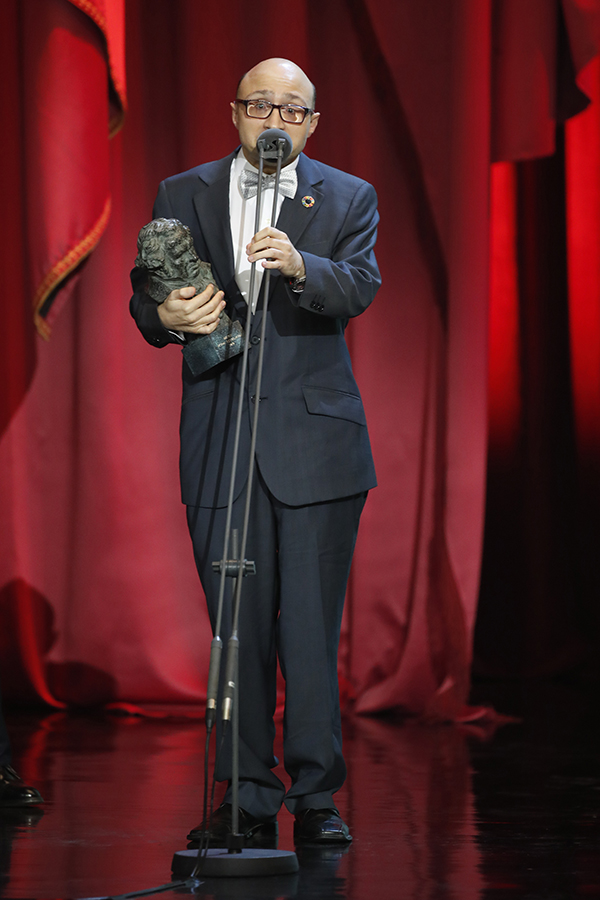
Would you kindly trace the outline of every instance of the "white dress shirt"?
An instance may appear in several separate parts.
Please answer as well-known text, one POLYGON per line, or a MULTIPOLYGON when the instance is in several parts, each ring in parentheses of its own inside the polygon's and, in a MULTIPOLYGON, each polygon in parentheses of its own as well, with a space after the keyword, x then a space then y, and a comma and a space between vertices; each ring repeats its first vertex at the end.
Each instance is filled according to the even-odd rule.
MULTIPOLYGON (((248 261, 246 247, 255 233, 255 220, 257 196, 244 200, 239 187, 239 175, 243 168, 258 171, 246 159, 241 148, 231 165, 229 200, 230 198, 230 221, 234 260, 235 279, 239 289, 247 303, 250 281, 251 263, 248 261)), ((273 184, 262 189, 259 231, 270 224, 273 204, 273 184)), ((260 259, 256 266, 253 312, 255 311, 264 271, 260 259)), ((279 216, 284 197, 280 192, 277 197, 276 222, 279 216)), ((298 163, 297 157, 286 169, 295 169, 298 163)))

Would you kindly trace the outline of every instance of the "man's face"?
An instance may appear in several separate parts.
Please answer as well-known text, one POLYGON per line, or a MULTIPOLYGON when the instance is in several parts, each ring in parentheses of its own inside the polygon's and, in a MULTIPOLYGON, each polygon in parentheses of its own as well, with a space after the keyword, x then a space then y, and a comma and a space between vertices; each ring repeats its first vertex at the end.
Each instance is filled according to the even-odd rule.
MULTIPOLYGON (((283 60, 268 60, 259 64, 245 76, 239 87, 238 99, 264 99, 276 104, 284 104, 288 103, 309 108, 313 107, 313 91, 311 83, 304 73, 293 63, 283 60)), ((307 115, 302 125, 283 122, 277 109, 273 109, 268 119, 248 118, 243 105, 232 103, 232 120, 238 131, 244 154, 247 160, 258 168, 259 162, 259 155, 256 144, 261 133, 267 129, 276 127, 287 133, 292 142, 292 152, 285 164, 292 162, 303 149, 309 136, 313 133, 318 123, 319 114, 307 115)), ((275 167, 265 163, 264 170, 268 172, 274 171, 275 167)))

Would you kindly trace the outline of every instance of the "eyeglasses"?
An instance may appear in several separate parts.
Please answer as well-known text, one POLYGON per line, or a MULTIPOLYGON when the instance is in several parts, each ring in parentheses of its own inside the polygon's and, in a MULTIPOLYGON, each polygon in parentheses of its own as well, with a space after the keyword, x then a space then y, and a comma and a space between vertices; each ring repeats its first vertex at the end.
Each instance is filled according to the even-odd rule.
POLYGON ((251 99, 247 100, 237 99, 233 102, 244 105, 246 116, 251 118, 266 119, 271 115, 273 109, 277 109, 282 120, 283 121, 290 124, 303 124, 307 114, 313 114, 314 110, 310 108, 288 104, 275 104, 263 99, 251 99))

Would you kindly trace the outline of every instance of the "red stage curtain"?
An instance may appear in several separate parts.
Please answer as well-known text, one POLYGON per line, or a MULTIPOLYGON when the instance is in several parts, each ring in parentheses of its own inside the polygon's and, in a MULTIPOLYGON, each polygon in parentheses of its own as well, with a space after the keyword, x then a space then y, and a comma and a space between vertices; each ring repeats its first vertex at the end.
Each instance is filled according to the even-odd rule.
MULTIPOLYGON (((564 23, 555 38, 559 60, 557 85, 547 87, 555 99, 558 121, 576 113, 563 127, 546 131, 545 145, 536 146, 524 130, 517 145, 503 142, 507 157, 523 157, 527 162, 495 164, 492 169, 489 412, 490 423, 486 528, 477 636, 477 672, 498 676, 546 676, 569 669, 587 673, 595 667, 600 630, 597 602, 600 578, 597 549, 600 453, 600 283, 598 266, 600 199, 597 176, 600 169, 598 56, 600 12, 598 3, 572 2, 563 4, 564 23), (593 102, 582 113, 587 97, 593 102)), ((534 71, 540 60, 532 54, 529 65, 534 71)))
POLYGON ((570 348, 574 430, 576 443, 577 509, 576 534, 579 590, 582 595, 580 627, 586 649, 585 664, 600 683, 600 613, 597 600, 600 593, 600 428, 600 62, 597 56, 582 74, 582 85, 594 102, 588 109, 566 125, 566 238, 568 258, 568 285, 570 348))
POLYGON ((583 76, 582 81, 593 103, 587 110, 566 125, 566 181, 570 336, 575 419, 578 445, 582 461, 591 469, 600 470, 600 60, 596 57, 583 76))
MULTIPOLYGON (((530 109, 552 96, 539 87, 556 78, 556 33, 558 4, 543 3, 548 24, 538 33, 527 19, 527 42, 539 52, 544 79, 514 78, 519 56, 507 86, 498 60, 511 56, 522 4, 505 9, 489 0, 443 2, 352 0, 296 3, 293 16, 260 18, 242 0, 214 3, 129 0, 126 6, 128 115, 110 150, 111 217, 107 228, 55 322, 50 343, 34 342, 23 315, 25 274, 33 264, 31 247, 20 237, 23 187, 33 183, 21 129, 6 152, 3 178, 16 183, 9 193, 17 230, 9 234, 14 260, 10 315, 18 332, 9 370, 13 385, 30 388, 0 441, 1 529, 8 537, 0 564, 0 615, 11 625, 1 636, 3 690, 11 696, 85 704, 110 701, 195 702, 203 698, 210 632, 178 496, 177 459, 180 356, 172 347, 158 353, 143 342, 128 315, 128 272, 134 258, 137 230, 147 221, 160 178, 230 151, 236 143, 228 106, 240 74, 262 57, 277 55, 294 58, 316 82, 322 120, 308 148, 309 154, 371 180, 380 195, 381 222, 378 255, 385 283, 373 307, 347 330, 356 372, 364 396, 380 481, 365 510, 348 597, 340 659, 344 691, 364 714, 395 707, 436 720, 461 717, 467 699, 482 542, 487 424, 488 191, 491 140, 511 139, 511 97, 528 97, 530 109)), ((2 10, 17 47, 26 47, 16 0, 2 10)), ((0 64, 22 91, 26 79, 13 48, 0 64)), ((545 149, 552 107, 539 125, 522 114, 545 149)), ((3 99, 14 116, 23 117, 23 94, 3 99)), ((58 195, 73 175, 68 158, 61 171, 58 195)))
MULTIPOLYGON (((30 522, 31 509, 50 508, 52 499, 39 492, 34 470, 21 467, 30 449, 39 469, 55 467, 38 429, 40 420, 34 406, 22 411, 34 428, 4 432, 22 401, 34 375, 39 348, 32 325, 47 339, 57 309, 73 291, 74 278, 67 282, 98 243, 108 221, 110 210, 109 133, 115 134, 122 124, 125 101, 124 35, 123 0, 47 0, 43 3, 24 0, 2 4, 0 32, 2 36, 5 121, 10 124, 2 150, 2 191, 5 202, 0 264, 4 275, 2 356, 3 384, 0 426, 8 456, 5 467, 2 499, 5 516, 3 569, 17 577, 10 586, 3 582, 2 595, 10 601, 3 617, 3 660, 20 692, 24 674, 25 690, 50 702, 59 702, 47 684, 44 647, 38 640, 41 621, 33 599, 40 593, 20 577, 22 560, 54 553, 51 545, 30 522)), ((42 402, 47 408, 63 401, 48 382, 42 402)), ((67 488, 70 478, 66 476, 62 486, 67 488)))

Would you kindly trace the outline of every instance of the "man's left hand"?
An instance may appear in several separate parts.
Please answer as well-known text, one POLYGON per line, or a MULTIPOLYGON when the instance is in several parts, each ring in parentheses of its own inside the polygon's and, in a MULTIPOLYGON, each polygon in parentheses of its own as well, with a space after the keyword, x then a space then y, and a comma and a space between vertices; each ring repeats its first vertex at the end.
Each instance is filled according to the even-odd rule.
POLYGON ((249 262, 262 260, 262 268, 278 269, 285 276, 289 278, 301 278, 305 276, 305 265, 302 257, 291 242, 287 234, 273 227, 268 226, 257 233, 246 247, 249 262))

